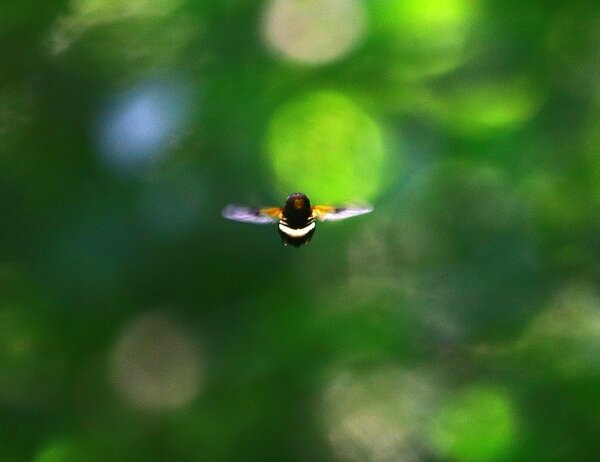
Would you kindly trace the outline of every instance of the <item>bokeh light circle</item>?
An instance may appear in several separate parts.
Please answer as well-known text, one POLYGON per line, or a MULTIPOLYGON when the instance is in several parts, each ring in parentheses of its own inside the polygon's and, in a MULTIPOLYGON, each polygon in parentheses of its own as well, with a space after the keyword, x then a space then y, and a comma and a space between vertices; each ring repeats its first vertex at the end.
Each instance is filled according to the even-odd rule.
POLYGON ((272 0, 267 4, 263 24, 263 33, 264 39, 268 46, 289 60, 303 64, 315 65, 327 63, 341 58, 351 52, 360 42, 365 30, 365 15, 361 2, 357 0, 272 0))
POLYGON ((200 390, 203 373, 202 360, 197 346, 191 337, 168 316, 158 311, 141 316, 125 329, 115 346, 111 360, 111 375, 117 392, 126 404, 138 409, 153 410, 166 410, 180 408, 193 400, 200 390))
POLYGON ((99 72, 109 75, 117 69, 120 76, 130 73, 137 75, 150 69, 173 65, 175 59, 197 31, 198 21, 191 21, 182 11, 183 0, 72 0, 64 8, 66 14, 59 15, 52 28, 48 42, 50 52, 55 55, 67 54, 76 61, 80 59, 88 63, 85 70, 81 65, 79 71, 90 72, 97 78, 99 72))
POLYGON ((371 0, 369 4, 374 34, 393 54, 395 58, 388 63, 389 71, 406 78, 420 78, 442 74, 458 67, 469 57, 473 49, 470 39, 480 14, 478 2, 473 0, 395 0, 387 1, 371 0))
POLYGON ((339 460, 352 461, 418 461, 429 451, 426 440, 422 438, 440 393, 439 385, 431 374, 423 371, 405 370, 387 367, 367 372, 357 372, 343 369, 335 372, 325 385, 321 403, 319 420, 323 422, 327 440, 339 460))
POLYGON ((72 0, 71 3, 72 10, 78 15, 89 18, 89 21, 96 20, 104 20, 108 21, 120 17, 149 16, 164 16, 172 12, 181 5, 182 0, 82 0, 72 0))
POLYGON ((350 98, 342 94, 333 92, 315 92, 291 102, 279 109, 272 118, 267 133, 267 151, 280 194, 300 191, 321 202, 345 202, 353 200, 372 201, 379 195, 391 175, 389 159, 386 152, 383 130, 372 117, 350 98))
POLYGON ((156 78, 140 82, 127 91, 115 96, 100 113, 98 119, 97 139, 99 155, 106 166, 115 172, 128 174, 142 172, 154 166, 166 157, 179 140, 187 127, 192 114, 191 102, 193 93, 185 81, 180 78, 156 78))
POLYGON ((52 442, 44 447, 38 452, 32 462, 92 462, 101 460, 86 444, 75 440, 65 439, 52 442))
POLYGON ((450 131, 467 136, 482 137, 502 131, 518 129, 526 123, 539 111, 544 100, 542 92, 537 88, 535 84, 526 78, 516 77, 505 79, 470 82, 463 86, 451 86, 439 94, 433 96, 430 102, 429 110, 434 118, 439 118, 450 131))
POLYGON ((583 283, 571 283, 559 291, 546 309, 535 316, 525 331, 518 345, 520 354, 530 363, 536 362, 538 370, 545 369, 566 379, 577 379, 592 375, 597 377, 600 373, 600 306, 600 298, 592 285, 583 283))
POLYGON ((516 430, 516 417, 514 408, 510 399, 501 391, 483 386, 473 386, 458 394, 439 410, 439 414, 433 420, 431 435, 433 446, 443 455, 449 457, 453 460, 469 462, 483 462, 499 460, 513 447, 516 430))

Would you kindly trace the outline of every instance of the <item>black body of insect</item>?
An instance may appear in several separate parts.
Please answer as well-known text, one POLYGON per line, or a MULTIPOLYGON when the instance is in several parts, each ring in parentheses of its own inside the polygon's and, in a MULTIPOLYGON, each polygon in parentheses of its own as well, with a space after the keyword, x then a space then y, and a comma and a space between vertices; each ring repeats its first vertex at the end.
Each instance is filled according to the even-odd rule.
POLYGON ((302 193, 292 193, 287 198, 284 207, 255 208, 235 205, 229 205, 223 209, 222 214, 227 219, 244 222, 259 224, 278 223, 278 230, 283 244, 298 247, 309 242, 315 232, 316 220, 323 221, 336 221, 371 212, 373 208, 369 206, 360 206, 348 205, 339 207, 318 205, 312 207, 308 197, 302 193))

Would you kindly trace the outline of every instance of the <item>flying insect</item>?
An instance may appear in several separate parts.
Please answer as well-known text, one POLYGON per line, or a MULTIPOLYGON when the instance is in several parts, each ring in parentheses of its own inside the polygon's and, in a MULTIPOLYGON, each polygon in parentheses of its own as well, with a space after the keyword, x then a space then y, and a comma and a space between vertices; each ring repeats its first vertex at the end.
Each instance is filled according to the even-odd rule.
POLYGON ((298 247, 308 243, 314 234, 316 226, 316 220, 323 221, 336 221, 368 213, 374 210, 371 206, 362 206, 348 205, 336 207, 320 205, 312 206, 308 197, 302 193, 292 193, 287 198, 284 207, 275 207, 257 208, 235 205, 227 205, 222 212, 223 217, 231 220, 257 224, 263 224, 278 223, 278 229, 283 245, 298 247))

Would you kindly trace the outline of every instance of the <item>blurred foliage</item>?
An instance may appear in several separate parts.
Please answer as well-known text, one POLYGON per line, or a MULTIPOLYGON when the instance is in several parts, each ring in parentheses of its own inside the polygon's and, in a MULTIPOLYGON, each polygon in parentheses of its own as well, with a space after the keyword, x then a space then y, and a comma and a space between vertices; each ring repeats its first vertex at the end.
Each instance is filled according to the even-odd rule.
POLYGON ((437 0, 65 0, 19 2, 9 0, 0 7, 0 461, 398 461, 593 461, 600 451, 600 265, 600 3, 591 1, 437 0), (375 213, 339 223, 320 223, 311 244, 301 249, 283 248, 274 228, 223 221, 219 211, 230 202, 262 207, 282 204, 288 193, 301 190, 315 203, 373 202, 375 213))

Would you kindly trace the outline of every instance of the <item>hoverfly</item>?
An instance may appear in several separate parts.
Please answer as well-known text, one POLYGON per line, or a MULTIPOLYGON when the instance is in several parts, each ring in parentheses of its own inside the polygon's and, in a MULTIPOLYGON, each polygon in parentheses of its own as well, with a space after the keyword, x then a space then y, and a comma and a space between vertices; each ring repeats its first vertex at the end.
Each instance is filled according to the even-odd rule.
POLYGON ((229 205, 223 209, 222 214, 226 219, 257 224, 278 223, 278 231, 284 245, 289 245, 298 247, 309 242, 315 232, 316 224, 315 220, 326 221, 336 221, 368 213, 374 209, 369 206, 360 206, 348 205, 339 207, 318 205, 312 207, 308 197, 302 193, 292 193, 287 198, 284 207, 255 208, 235 205, 229 205))

